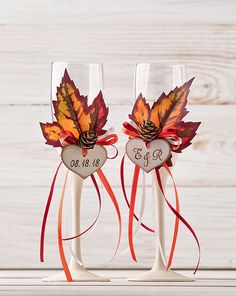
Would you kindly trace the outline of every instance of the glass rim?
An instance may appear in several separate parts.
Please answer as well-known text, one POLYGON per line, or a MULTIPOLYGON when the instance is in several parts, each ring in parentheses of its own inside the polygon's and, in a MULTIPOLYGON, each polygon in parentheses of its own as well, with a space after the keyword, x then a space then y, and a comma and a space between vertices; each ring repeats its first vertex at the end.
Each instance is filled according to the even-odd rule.
POLYGON ((72 64, 77 65, 98 65, 102 66, 104 64, 100 62, 93 62, 89 63, 91 62, 75 61, 52 61, 51 63, 52 67, 54 64, 69 64, 74 65, 72 64))
POLYGON ((149 61, 137 63, 135 63, 136 68, 139 65, 158 65, 173 66, 178 66, 187 67, 185 66, 187 65, 182 62, 172 60, 174 61, 169 60, 171 61, 149 61))

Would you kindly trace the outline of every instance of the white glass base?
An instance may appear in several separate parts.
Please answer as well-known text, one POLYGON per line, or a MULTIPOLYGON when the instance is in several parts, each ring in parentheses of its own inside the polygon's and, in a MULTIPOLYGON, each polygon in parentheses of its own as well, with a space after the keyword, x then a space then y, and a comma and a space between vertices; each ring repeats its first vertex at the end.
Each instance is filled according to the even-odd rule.
MULTIPOLYGON (((84 282, 108 282, 111 280, 108 278, 101 277, 95 274, 84 269, 79 269, 81 270, 75 269, 71 269, 70 267, 70 270, 73 281, 84 282)), ((44 278, 43 281, 48 282, 65 282, 67 281, 65 275, 65 274, 63 271, 47 278, 44 278)))
POLYGON ((164 270, 151 270, 138 275, 128 278, 128 281, 135 281, 154 282, 187 282, 194 281, 194 279, 190 277, 187 277, 171 270, 168 270, 167 272, 164 270))

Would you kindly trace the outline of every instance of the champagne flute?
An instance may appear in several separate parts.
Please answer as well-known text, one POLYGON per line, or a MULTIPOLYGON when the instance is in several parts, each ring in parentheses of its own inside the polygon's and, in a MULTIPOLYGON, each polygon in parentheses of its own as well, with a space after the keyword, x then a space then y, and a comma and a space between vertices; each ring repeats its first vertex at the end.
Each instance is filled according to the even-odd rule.
MULTIPOLYGON (((103 65, 99 63, 64 62, 55 62, 52 64, 51 81, 51 102, 52 118, 55 120, 53 112, 53 106, 52 101, 56 100, 57 88, 60 84, 66 68, 70 76, 70 77, 78 87, 81 94, 88 95, 88 101, 93 100, 98 95, 99 91, 103 91, 103 65)), ((93 273, 86 270, 83 263, 81 249, 81 238, 79 237, 73 239, 70 247, 71 255, 69 267, 72 278, 75 281, 109 281, 109 279, 101 277, 93 273)), ((83 185, 83 179, 76 174, 70 171, 69 174, 71 180, 72 212, 71 218, 72 220, 72 237, 78 235, 81 231, 80 223, 81 217, 80 213, 81 203, 81 196, 83 185)), ((61 272, 43 280, 47 281, 64 281, 66 280, 64 272, 61 272)), ((60 147, 58 152, 60 153, 60 147)))
MULTIPOLYGON (((150 104, 160 96, 162 92, 168 93, 177 86, 183 85, 185 81, 185 69, 184 65, 178 64, 154 63, 143 63, 135 65, 134 86, 134 96, 135 100, 139 96, 140 92, 150 104)), ((192 279, 184 276, 171 270, 166 271, 165 256, 165 240, 164 217, 164 200, 160 189, 157 183, 155 172, 153 174, 153 181, 154 215, 156 227, 156 246, 155 259, 151 270, 137 276, 128 279, 131 281, 192 281, 192 279)), ((163 184, 163 190, 165 191, 168 176, 165 170, 161 167, 160 172, 163 184)), ((172 160, 174 166, 177 158, 176 153, 173 153, 172 160)))

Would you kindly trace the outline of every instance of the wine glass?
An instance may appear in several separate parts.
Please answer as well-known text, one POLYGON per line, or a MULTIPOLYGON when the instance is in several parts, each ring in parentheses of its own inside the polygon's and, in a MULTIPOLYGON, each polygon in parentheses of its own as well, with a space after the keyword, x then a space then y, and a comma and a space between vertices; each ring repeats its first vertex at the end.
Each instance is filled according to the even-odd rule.
MULTIPOLYGON (((134 99, 136 100, 140 93, 150 103, 154 103, 163 92, 168 93, 177 86, 183 85, 185 81, 185 66, 180 64, 160 63, 144 63, 136 64, 135 68, 134 83, 134 99)), ((156 248, 154 264, 151 270, 137 276, 130 278, 131 281, 191 281, 192 279, 177 273, 170 270, 166 271, 165 258, 165 241, 164 218, 164 200, 160 189, 157 183, 155 172, 153 174, 154 214, 156 227, 156 248)), ((163 188, 165 192, 166 182, 168 177, 165 171, 161 167, 160 172, 163 184, 163 188)), ((176 153, 173 153, 172 160, 174 165, 176 161, 176 153)))
MULTIPOLYGON (((90 102, 98 95, 99 91, 103 91, 103 65, 100 63, 83 63, 75 61, 75 62, 52 62, 51 81, 51 103, 52 119, 55 121, 52 101, 58 100, 57 99, 56 93, 66 69, 71 79, 79 89, 81 94, 88 96, 88 102, 90 102)), ((81 252, 81 240, 79 236, 78 238, 73 239, 70 247, 71 253, 71 257, 69 265, 69 269, 73 280, 82 281, 109 281, 109 279, 101 277, 93 273, 87 271, 84 267, 81 252)), ((80 225, 80 221, 81 217, 80 213, 81 201, 81 194, 83 186, 83 179, 76 174, 70 171, 69 174, 71 181, 72 209, 72 213, 71 217, 72 221, 72 237, 77 235, 81 232, 80 225)), ((60 272, 44 280, 47 281, 64 281, 66 280, 64 272, 60 272)), ((58 152, 60 153, 60 147, 58 152)))

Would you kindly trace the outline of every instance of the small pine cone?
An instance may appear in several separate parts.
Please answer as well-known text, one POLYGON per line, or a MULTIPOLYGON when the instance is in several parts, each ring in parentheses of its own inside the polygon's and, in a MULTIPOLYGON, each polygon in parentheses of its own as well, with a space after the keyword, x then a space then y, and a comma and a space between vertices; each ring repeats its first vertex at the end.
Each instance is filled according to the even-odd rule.
POLYGON ((84 132, 80 134, 79 141, 78 141, 81 148, 88 149, 93 149, 94 145, 95 145, 98 138, 95 131, 91 130, 84 132))
POLYGON ((148 120, 144 120, 142 124, 140 124, 138 131, 138 132, 143 140, 146 142, 149 142, 155 139, 159 131, 159 130, 152 121, 148 120))

